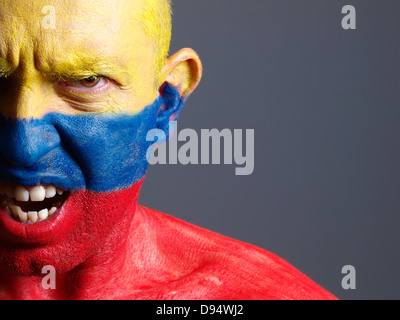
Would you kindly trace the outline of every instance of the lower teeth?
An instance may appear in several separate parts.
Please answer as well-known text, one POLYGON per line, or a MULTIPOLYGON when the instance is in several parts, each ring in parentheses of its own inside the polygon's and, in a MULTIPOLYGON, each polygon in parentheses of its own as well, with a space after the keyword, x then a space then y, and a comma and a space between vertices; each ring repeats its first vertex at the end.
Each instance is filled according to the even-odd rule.
POLYGON ((48 187, 41 186, 29 187, 4 185, 0 183, 0 203, 15 220, 22 223, 34 223, 46 220, 54 214, 63 204, 69 196, 69 191, 64 191, 54 186, 46 186, 48 187))
POLYGON ((62 206, 62 202, 58 202, 54 204, 51 208, 45 208, 38 211, 23 211, 19 205, 13 204, 10 199, 2 199, 1 204, 14 219, 19 222, 24 223, 30 222, 33 223, 46 220, 50 217, 62 206))
POLYGON ((59 203, 55 206, 49 209, 46 208, 39 211, 30 211, 26 212, 22 210, 20 206, 5 203, 6 201, 5 199, 2 204, 2 205, 14 219, 20 222, 25 223, 29 221, 33 223, 35 223, 39 221, 43 221, 47 219, 55 213, 61 205, 61 203, 59 203))

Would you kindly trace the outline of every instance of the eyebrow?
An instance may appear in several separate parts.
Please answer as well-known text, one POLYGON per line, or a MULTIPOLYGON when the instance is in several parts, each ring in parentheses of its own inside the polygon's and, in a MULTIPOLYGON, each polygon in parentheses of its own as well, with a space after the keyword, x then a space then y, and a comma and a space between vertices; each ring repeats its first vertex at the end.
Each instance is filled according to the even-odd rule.
MULTIPOLYGON (((130 76, 130 74, 127 69, 120 63, 114 62, 119 59, 87 55, 82 53, 80 54, 75 54, 72 58, 71 56, 54 60, 49 63, 40 61, 36 67, 38 68, 40 72, 52 80, 56 81, 65 80, 80 80, 95 75, 109 77, 124 85, 130 76)), ((10 65, 6 59, 0 57, 0 77, 7 78, 15 71, 14 67, 10 65)))
POLYGON ((108 58, 103 56, 101 57, 79 54, 59 61, 55 61, 49 64, 42 64, 40 67, 41 72, 49 75, 51 79, 58 80, 80 80, 94 75, 110 77, 119 82, 126 83, 127 79, 130 75, 127 69, 120 63, 115 61, 119 60, 111 57, 108 58))

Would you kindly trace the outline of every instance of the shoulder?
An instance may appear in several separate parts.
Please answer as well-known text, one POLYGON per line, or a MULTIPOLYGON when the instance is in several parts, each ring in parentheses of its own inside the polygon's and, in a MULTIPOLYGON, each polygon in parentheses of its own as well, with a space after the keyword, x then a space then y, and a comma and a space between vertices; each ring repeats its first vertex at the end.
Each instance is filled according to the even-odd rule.
POLYGON ((159 249, 164 253, 166 258, 176 269, 179 276, 171 283, 162 287, 164 291, 159 293, 164 299, 211 299, 222 300, 237 299, 241 300, 294 299, 335 299, 335 297, 287 262, 276 255, 253 245, 236 240, 191 224, 163 213, 147 208, 141 207, 142 213, 147 214, 147 221, 150 221, 152 231, 157 238, 159 249))

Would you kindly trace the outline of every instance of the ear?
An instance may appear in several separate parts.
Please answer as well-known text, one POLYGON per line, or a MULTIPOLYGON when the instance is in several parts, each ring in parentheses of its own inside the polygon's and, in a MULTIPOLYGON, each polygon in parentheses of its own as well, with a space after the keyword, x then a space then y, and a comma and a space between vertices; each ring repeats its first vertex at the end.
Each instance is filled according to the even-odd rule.
POLYGON ((177 118, 187 98, 195 89, 201 80, 202 74, 202 65, 199 57, 195 51, 185 47, 167 59, 165 65, 161 71, 160 78, 162 84, 159 89, 160 96, 162 99, 162 103, 157 116, 157 128, 161 129, 168 134, 169 121, 175 121, 177 118))
POLYGON ((195 51, 189 48, 185 48, 180 50, 176 53, 167 59, 164 67, 161 72, 161 79, 164 79, 163 82, 167 82, 178 90, 182 99, 186 99, 195 89, 201 80, 202 74, 202 65, 199 57, 195 51))

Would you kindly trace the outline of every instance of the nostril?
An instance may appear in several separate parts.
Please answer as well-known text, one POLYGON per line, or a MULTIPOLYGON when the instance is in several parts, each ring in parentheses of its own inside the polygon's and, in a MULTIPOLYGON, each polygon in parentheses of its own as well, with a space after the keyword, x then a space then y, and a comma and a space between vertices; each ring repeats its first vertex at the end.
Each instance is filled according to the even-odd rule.
POLYGON ((32 166, 49 152, 60 144, 60 138, 55 128, 51 125, 44 123, 44 119, 31 119, 29 120, 11 119, 6 121, 5 125, 0 128, 0 150, 3 155, 11 164, 19 166, 28 167, 32 166))

